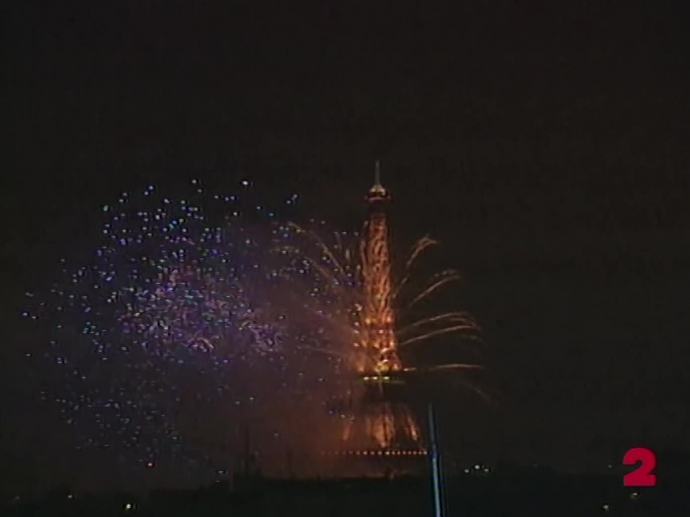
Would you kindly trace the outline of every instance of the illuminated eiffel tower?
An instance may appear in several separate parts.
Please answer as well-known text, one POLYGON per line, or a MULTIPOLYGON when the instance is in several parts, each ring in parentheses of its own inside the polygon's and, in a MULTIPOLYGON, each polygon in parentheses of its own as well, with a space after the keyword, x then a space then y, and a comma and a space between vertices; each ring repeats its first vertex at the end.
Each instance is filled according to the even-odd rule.
POLYGON ((361 361, 356 367, 359 374, 353 411, 344 428, 345 449, 342 454, 385 460, 386 470, 396 470, 404 460, 427 455, 423 446, 419 425, 406 400, 406 385, 403 368, 398 352, 395 315, 392 305, 393 290, 392 265, 387 213, 391 198, 386 188, 381 184, 379 163, 376 162, 375 181, 366 197, 368 211, 361 240, 361 265, 363 300, 359 346, 364 353, 358 355, 361 361))

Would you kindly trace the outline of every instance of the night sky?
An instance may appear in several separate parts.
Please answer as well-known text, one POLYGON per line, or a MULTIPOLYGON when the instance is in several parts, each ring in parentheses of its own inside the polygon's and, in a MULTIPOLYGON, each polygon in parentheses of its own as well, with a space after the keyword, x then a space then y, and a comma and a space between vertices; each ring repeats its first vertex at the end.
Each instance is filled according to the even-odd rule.
POLYGON ((344 228, 359 224, 375 161, 381 159, 383 180, 394 196, 393 234, 399 244, 429 232, 443 241, 447 261, 462 270, 466 278, 461 301, 483 325, 489 373, 483 381, 498 393, 498 405, 468 404, 447 408, 446 444, 468 457, 506 457, 552 464, 562 469, 596 469, 621 460, 620 451, 633 446, 690 448, 690 395, 688 336, 685 315, 690 287, 687 200, 690 165, 688 5, 685 1, 605 3, 488 0, 455 2, 454 10, 428 5, 392 9, 367 2, 42 2, 27 0, 4 8, 3 152, 1 200, 3 215, 1 322, 2 446, 3 467, 19 468, 56 448, 62 431, 35 417, 33 386, 16 366, 31 338, 18 321, 23 292, 49 282, 57 270, 57 259, 88 238, 89 222, 121 191, 154 183, 173 186, 198 177, 222 187, 246 176, 270 193, 298 192, 308 210, 344 228))

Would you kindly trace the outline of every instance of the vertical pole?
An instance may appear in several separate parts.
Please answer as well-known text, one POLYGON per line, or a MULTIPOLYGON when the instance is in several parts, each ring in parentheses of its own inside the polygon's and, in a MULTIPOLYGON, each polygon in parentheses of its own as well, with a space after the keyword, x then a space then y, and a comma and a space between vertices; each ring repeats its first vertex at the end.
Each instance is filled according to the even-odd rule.
POLYGON ((434 501, 435 517, 444 517, 445 511, 443 497, 441 463, 440 452, 438 446, 438 439, 433 404, 429 403, 428 408, 429 431, 433 489, 434 501))

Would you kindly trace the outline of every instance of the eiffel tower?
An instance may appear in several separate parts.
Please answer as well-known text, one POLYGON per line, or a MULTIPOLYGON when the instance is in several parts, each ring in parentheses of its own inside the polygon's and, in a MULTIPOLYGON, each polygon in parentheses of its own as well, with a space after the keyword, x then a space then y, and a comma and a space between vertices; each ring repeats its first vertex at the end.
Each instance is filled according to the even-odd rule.
POLYGON ((392 266, 387 213, 391 198, 387 189, 381 184, 379 162, 376 161, 375 180, 366 197, 368 211, 361 240, 361 263, 362 287, 364 291, 359 343, 361 361, 356 367, 358 374, 353 390, 358 395, 353 397, 352 411, 344 426, 343 437, 345 448, 337 454, 365 459, 370 466, 375 465, 374 470, 384 471, 406 470, 401 465, 415 459, 426 456, 419 425, 406 401, 406 382, 402 364, 398 352, 395 315, 392 305, 393 289, 392 266))

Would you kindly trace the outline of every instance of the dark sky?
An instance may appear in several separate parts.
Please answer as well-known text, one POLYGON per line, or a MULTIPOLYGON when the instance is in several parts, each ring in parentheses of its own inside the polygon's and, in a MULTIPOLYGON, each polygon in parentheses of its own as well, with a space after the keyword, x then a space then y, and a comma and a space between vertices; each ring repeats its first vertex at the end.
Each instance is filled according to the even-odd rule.
MULTIPOLYGON (((3 17, 4 55, 2 206, 6 234, 2 246, 3 391, 7 415, 18 415, 23 383, 12 364, 21 355, 22 337, 15 322, 20 292, 49 278, 56 257, 67 252, 88 219, 121 191, 153 182, 176 183, 196 176, 221 185, 240 175, 300 193, 314 212, 345 224, 354 222, 376 158, 382 159, 384 181, 394 194, 394 232, 402 241, 429 232, 443 240, 449 260, 463 270, 467 280, 463 299, 485 328, 490 378, 502 393, 499 408, 455 408, 463 424, 447 438, 475 451, 500 451, 520 459, 550 462, 564 468, 603 465, 622 447, 642 445, 689 448, 688 334, 684 314, 690 288, 687 197, 690 165, 688 6, 686 1, 647 2, 459 0, 452 10, 427 3, 394 9, 368 1, 332 2, 41 2, 29 0, 5 7, 3 17)), ((6 449, 17 450, 18 427, 3 417, 6 449)))

